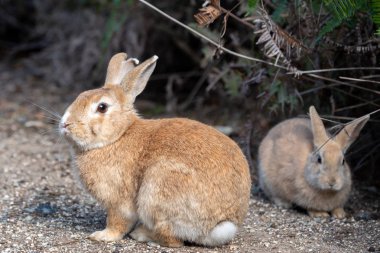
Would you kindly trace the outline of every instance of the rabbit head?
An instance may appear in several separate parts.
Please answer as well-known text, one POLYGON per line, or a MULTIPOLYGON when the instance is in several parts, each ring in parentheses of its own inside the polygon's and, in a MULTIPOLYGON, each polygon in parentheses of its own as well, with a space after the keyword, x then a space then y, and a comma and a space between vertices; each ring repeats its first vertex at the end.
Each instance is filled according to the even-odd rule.
POLYGON ((102 88, 86 91, 80 94, 70 106, 66 110, 60 122, 59 127, 60 133, 66 137, 76 147, 82 150, 87 150, 104 146, 114 142, 120 138, 120 137, 132 123, 136 115, 133 105, 135 99, 144 89, 155 67, 158 57, 154 56, 137 66, 138 60, 133 58, 127 59, 126 53, 120 53, 113 56, 109 63, 105 83, 102 88))
POLYGON ((311 125, 313 136, 313 140, 314 148, 313 152, 309 155, 307 164, 305 170, 305 178, 312 187, 324 191, 339 191, 346 185, 351 184, 351 178, 350 169, 345 160, 344 156, 346 151, 349 147, 356 139, 369 118, 369 116, 365 116, 353 121, 345 126, 337 135, 331 138, 328 134, 314 106, 311 106, 309 110, 311 121, 311 125))

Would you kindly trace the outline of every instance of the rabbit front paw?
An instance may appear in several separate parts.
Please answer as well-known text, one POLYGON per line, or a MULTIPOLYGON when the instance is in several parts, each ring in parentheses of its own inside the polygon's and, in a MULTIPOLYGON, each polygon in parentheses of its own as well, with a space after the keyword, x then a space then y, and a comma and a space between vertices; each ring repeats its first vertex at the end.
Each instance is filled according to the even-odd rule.
POLYGON ((121 240, 123 237, 123 233, 121 233, 117 231, 111 230, 106 228, 106 229, 92 233, 89 237, 89 239, 96 241, 108 241, 106 242, 121 240))
POLYGON ((293 205, 291 203, 287 201, 280 198, 274 197, 273 200, 276 205, 282 208, 289 208, 293 205))
POLYGON ((137 226, 129 235, 131 238, 139 242, 150 242, 152 241, 151 236, 149 232, 145 227, 140 224, 140 225, 137 226))
POLYGON ((333 210, 332 211, 332 215, 333 217, 338 219, 342 219, 346 217, 346 214, 343 208, 337 208, 333 210))
POLYGON ((324 211, 318 211, 312 210, 308 210, 308 213, 310 217, 317 218, 326 218, 330 217, 329 213, 324 211))

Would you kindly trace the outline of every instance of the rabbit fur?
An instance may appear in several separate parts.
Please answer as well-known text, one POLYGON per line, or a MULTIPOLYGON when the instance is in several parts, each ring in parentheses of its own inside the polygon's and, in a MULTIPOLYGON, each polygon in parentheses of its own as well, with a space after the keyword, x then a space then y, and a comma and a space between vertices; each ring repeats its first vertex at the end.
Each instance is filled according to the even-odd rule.
POLYGON ((119 53, 112 57, 108 67, 105 85, 101 88, 82 92, 67 109, 60 123, 60 131, 73 146, 75 162, 81 179, 88 191, 107 209, 107 224, 105 229, 93 233, 89 238, 100 241, 113 241, 122 239, 126 233, 136 240, 155 243, 169 247, 181 247, 185 241, 207 246, 214 246, 228 243, 233 239, 247 212, 251 185, 249 168, 246 160, 238 145, 229 138, 213 128, 193 120, 176 118, 151 120, 139 118, 133 106, 136 96, 142 92, 155 67, 158 56, 154 56, 139 65, 136 59, 127 59, 126 53, 119 53))
POLYGON ((292 203, 305 208, 311 217, 330 217, 329 212, 336 218, 345 218, 345 213, 343 207, 349 196, 352 184, 350 169, 344 158, 344 154, 353 141, 358 137, 361 130, 368 120, 369 116, 362 117, 348 124, 335 136, 330 137, 326 131, 321 119, 313 105, 309 109, 310 119, 295 118, 283 121, 271 129, 259 146, 258 169, 260 187, 268 197, 278 205, 284 207, 290 207, 292 203))

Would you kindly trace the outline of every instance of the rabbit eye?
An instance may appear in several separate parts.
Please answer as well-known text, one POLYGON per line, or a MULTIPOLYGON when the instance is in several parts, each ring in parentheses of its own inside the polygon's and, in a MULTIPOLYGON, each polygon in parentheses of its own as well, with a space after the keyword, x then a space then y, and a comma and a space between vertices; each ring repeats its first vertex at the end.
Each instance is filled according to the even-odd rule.
POLYGON ((102 113, 106 113, 108 109, 108 105, 105 103, 100 103, 97 108, 97 112, 102 113))
POLYGON ((343 157, 342 161, 342 165, 346 164, 345 163, 345 159, 343 157))
POLYGON ((318 155, 317 157, 317 161, 320 165, 322 163, 322 159, 320 155, 318 155))

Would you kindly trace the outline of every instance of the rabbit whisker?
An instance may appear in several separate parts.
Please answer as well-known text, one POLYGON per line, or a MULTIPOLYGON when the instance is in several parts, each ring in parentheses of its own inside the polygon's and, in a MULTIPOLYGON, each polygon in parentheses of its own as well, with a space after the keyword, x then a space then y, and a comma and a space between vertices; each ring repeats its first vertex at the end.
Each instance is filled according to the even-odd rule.
POLYGON ((55 118, 60 120, 63 117, 56 112, 51 110, 50 110, 45 107, 41 105, 39 105, 31 101, 27 100, 27 102, 28 102, 44 111, 48 113, 55 118))
POLYGON ((60 122, 60 120, 56 118, 46 115, 43 115, 43 117, 49 120, 51 120, 55 122, 60 122))
POLYGON ((52 136, 56 137, 56 136, 58 132, 56 128, 52 128, 48 127, 50 128, 40 131, 39 130, 39 134, 43 136, 52 136))

